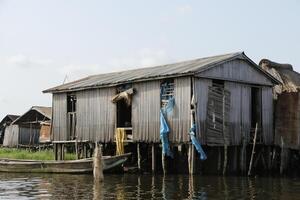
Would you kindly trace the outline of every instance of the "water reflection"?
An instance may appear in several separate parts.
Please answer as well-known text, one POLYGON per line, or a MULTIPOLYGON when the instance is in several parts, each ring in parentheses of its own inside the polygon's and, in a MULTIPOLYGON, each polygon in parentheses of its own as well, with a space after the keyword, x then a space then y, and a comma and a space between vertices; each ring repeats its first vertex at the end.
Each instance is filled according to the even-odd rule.
POLYGON ((140 176, 136 175, 112 175, 106 174, 105 179, 103 183, 94 183, 92 175, 55 175, 25 174, 0 174, 0 199, 95 199, 117 199, 121 200, 126 199, 300 199, 300 183, 298 179, 272 178, 222 177, 199 176, 177 175, 158 176, 144 175, 140 176))

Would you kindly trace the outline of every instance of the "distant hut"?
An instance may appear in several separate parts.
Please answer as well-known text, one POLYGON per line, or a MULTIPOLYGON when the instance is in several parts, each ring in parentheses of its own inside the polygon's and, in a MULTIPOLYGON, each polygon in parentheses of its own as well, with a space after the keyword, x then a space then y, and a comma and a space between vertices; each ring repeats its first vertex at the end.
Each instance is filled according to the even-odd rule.
POLYGON ((13 122, 13 125, 18 125, 19 129, 18 140, 18 146, 22 146, 29 147, 38 145, 41 142, 45 142, 50 141, 50 123, 52 112, 50 107, 33 106, 30 110, 25 113, 13 122))
MULTIPOLYGON (((134 143, 139 147, 139 143, 152 145, 152 160, 156 154, 154 150, 160 142, 160 112, 173 97, 175 104, 173 110, 166 118, 170 128, 168 139, 173 147, 181 151, 191 140, 189 133, 192 124, 196 123, 196 137, 203 145, 212 147, 231 146, 239 146, 244 143, 249 144, 252 132, 257 122, 259 129, 259 144, 269 145, 273 144, 273 119, 272 86, 280 82, 264 71, 243 53, 233 53, 153 67, 96 75, 58 86, 44 91, 46 93, 53 93, 52 140, 56 141, 87 140, 93 142, 111 143, 115 142, 115 131, 119 128, 124 128, 127 134, 126 141, 134 143), (193 122, 192 106, 194 107, 195 121, 193 122)), ((147 150, 140 154, 147 154, 147 150)))
POLYGON ((0 144, 2 144, 3 146, 5 136, 5 132, 7 129, 7 133, 9 136, 10 132, 9 130, 8 132, 9 127, 13 121, 17 119, 20 116, 16 115, 6 115, 2 120, 0 123, 0 144))
POLYGON ((294 71, 292 65, 288 64, 282 64, 276 63, 266 59, 262 59, 259 64, 259 65, 283 83, 274 87, 275 110, 275 144, 279 146, 283 145, 288 148, 300 150, 300 75, 298 72, 294 71))

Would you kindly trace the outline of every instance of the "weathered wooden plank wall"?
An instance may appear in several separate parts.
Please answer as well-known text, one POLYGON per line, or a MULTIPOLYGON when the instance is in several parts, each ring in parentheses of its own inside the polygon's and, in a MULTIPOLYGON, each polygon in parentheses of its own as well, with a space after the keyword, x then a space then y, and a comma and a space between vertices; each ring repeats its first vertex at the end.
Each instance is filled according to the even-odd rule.
POLYGON ((19 144, 26 145, 37 145, 39 142, 40 128, 38 127, 34 127, 34 126, 30 128, 31 127, 25 126, 20 125, 19 128, 19 144))
POLYGON ((90 90, 80 91, 76 93, 77 99, 77 106, 76 115, 77 117, 76 134, 79 140, 85 140, 105 142, 109 142, 114 141, 115 126, 116 116, 116 106, 111 100, 116 93, 115 88, 102 88, 100 89, 96 89, 90 90))
POLYGON ((194 95, 197 106, 196 111, 196 119, 197 137, 201 142, 202 144, 206 144, 205 131, 206 133, 206 122, 207 110, 208 94, 209 86, 213 85, 211 79, 197 78, 195 78, 194 81, 194 89, 195 87, 194 95))
POLYGON ((67 140, 67 97, 66 93, 56 93, 58 94, 53 94, 52 111, 52 117, 53 115, 52 122, 52 132, 51 136, 52 140, 56 141, 60 141, 67 140))
POLYGON ((167 116, 167 121, 169 122, 170 130, 169 138, 171 142, 176 142, 178 143, 183 142, 187 142, 191 139, 189 139, 189 134, 191 115, 190 109, 191 101, 191 77, 182 77, 180 78, 175 78, 174 81, 175 86, 174 91, 175 104, 173 112, 171 114, 167 116))
POLYGON ((241 82, 253 83, 254 84, 268 85, 272 86, 272 83, 270 79, 269 79, 256 69, 248 63, 246 61, 239 59, 240 60, 237 59, 214 67, 208 70, 199 73, 198 76, 202 77, 211 78, 241 82))
POLYGON ((19 125, 11 125, 7 126, 5 130, 5 134, 3 144, 4 147, 16 147, 18 145, 19 129, 19 125))
POLYGON ((251 119, 251 86, 249 85, 242 84, 231 82, 226 81, 225 84, 225 88, 230 91, 231 95, 231 100, 229 118, 229 131, 231 136, 231 140, 230 144, 233 145, 240 145, 244 136, 247 141, 248 141, 250 137, 251 119))
POLYGON ((134 141, 153 142, 160 142, 160 81, 151 81, 138 83, 133 84, 133 88, 136 90, 136 94, 134 94, 132 101, 132 119, 133 139, 134 141))

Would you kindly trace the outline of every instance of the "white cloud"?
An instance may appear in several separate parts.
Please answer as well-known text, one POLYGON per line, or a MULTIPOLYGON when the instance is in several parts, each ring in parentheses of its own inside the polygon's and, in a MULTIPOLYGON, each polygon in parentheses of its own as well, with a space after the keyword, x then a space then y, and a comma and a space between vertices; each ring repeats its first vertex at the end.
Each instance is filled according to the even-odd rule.
POLYGON ((127 57, 114 58, 110 60, 108 64, 114 69, 112 70, 118 70, 123 69, 124 71, 124 67, 127 69, 137 68, 153 66, 162 64, 168 62, 170 59, 167 55, 166 51, 162 49, 156 49, 144 48, 137 52, 132 55, 126 56, 127 57))
POLYGON ((176 8, 177 13, 182 14, 186 14, 191 12, 192 10, 192 6, 188 4, 184 4, 186 5, 181 5, 176 8))
POLYGON ((11 66, 11 67, 26 68, 37 68, 44 67, 48 66, 53 63, 50 59, 46 59, 36 58, 28 56, 22 54, 18 54, 18 55, 9 56, 1 58, 0 59, 0 63, 11 66))

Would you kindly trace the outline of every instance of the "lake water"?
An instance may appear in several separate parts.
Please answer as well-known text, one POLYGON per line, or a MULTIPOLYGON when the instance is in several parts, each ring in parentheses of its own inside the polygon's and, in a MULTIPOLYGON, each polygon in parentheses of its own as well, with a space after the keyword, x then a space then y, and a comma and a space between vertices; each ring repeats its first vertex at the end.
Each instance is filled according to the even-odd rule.
POLYGON ((159 175, 155 176, 149 175, 115 175, 105 174, 105 179, 103 183, 99 184, 94 184, 92 175, 55 175, 33 174, 0 174, 0 199, 94 199, 186 199, 285 199, 300 199, 300 180, 287 178, 267 178, 227 177, 205 176, 196 176, 190 177, 187 175, 171 175, 163 176, 159 175))

